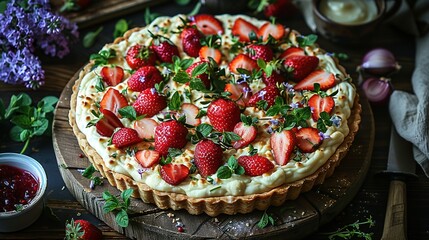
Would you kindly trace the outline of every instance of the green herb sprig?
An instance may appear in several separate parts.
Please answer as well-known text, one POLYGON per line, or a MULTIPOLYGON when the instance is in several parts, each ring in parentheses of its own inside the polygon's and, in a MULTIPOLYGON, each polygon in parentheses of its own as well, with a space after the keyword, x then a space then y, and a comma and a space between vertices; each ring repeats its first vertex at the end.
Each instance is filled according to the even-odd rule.
POLYGON ((121 201, 116 197, 111 194, 110 192, 106 191, 103 192, 103 198, 106 202, 103 208, 104 213, 114 212, 115 214, 115 219, 118 225, 122 227, 127 227, 129 224, 129 217, 127 211, 129 207, 131 194, 133 193, 133 189, 128 189, 124 191, 120 194, 121 201))
POLYGON ((375 226, 375 222, 373 220, 371 215, 370 217, 365 220, 367 221, 360 222, 359 220, 353 223, 346 225, 345 226, 340 228, 336 231, 335 232, 321 233, 324 235, 328 235, 328 239, 330 240, 339 239, 360 239, 371 240, 372 238, 373 233, 368 233, 361 231, 361 227, 366 225, 370 228, 374 226, 375 226))
POLYGON ((257 225, 258 227, 262 229, 266 227, 270 224, 273 226, 275 225, 275 221, 274 218, 265 211, 262 216, 260 220, 257 225))
POLYGON ((36 104, 36 106, 33 106, 31 97, 27 93, 22 93, 17 95, 13 95, 10 100, 9 105, 6 107, 2 99, 0 99, 0 122, 9 120, 13 125, 9 133, 10 137, 13 141, 25 143, 20 153, 23 154, 28 147, 30 140, 36 136, 40 136, 49 132, 50 126, 52 123, 53 112, 55 108, 55 104, 58 102, 58 98, 54 96, 49 96, 45 97, 36 104))

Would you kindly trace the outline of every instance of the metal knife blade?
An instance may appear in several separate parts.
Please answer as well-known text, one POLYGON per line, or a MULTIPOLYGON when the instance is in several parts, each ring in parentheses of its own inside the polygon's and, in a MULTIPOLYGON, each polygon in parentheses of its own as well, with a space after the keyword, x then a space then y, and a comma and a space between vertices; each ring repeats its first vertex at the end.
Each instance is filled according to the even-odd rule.
POLYGON ((388 161, 387 166, 386 173, 396 173, 410 175, 415 175, 416 163, 413 157, 412 150, 412 144, 401 137, 397 132, 394 126, 392 125, 391 135, 388 156, 388 161))

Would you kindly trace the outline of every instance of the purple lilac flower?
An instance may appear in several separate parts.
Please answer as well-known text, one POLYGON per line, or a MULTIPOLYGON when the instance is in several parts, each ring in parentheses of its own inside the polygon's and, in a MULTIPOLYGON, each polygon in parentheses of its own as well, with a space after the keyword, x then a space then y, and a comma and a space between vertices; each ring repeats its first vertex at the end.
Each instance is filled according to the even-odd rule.
POLYGON ((292 102, 289 106, 293 109, 295 109, 299 108, 300 105, 296 102, 292 102))
POLYGON ((332 124, 336 127, 339 127, 341 123, 342 118, 336 115, 332 116, 330 120, 331 120, 332 124))
POLYGON ((319 133, 320 139, 322 140, 330 138, 330 135, 326 133, 320 132, 319 133))
POLYGON ((23 84, 29 88, 35 89, 44 84, 44 73, 39 59, 35 54, 37 48, 42 49, 46 55, 62 58, 70 52, 69 45, 78 39, 78 30, 76 25, 65 18, 52 12, 49 4, 49 0, 10 0, 8 3, 4 12, 0 14, 0 54, 0 73, 1 81, 13 84, 23 84))

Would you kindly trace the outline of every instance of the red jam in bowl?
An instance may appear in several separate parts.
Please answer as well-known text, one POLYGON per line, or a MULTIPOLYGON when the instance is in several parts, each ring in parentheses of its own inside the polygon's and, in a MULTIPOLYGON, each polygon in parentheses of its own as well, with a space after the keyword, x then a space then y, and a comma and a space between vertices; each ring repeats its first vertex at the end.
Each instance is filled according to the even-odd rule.
POLYGON ((28 171, 13 166, 5 165, 0 165, 0 212, 3 211, 4 212, 16 210, 16 206, 24 205, 30 202, 35 196, 39 187, 39 183, 35 176, 28 171))

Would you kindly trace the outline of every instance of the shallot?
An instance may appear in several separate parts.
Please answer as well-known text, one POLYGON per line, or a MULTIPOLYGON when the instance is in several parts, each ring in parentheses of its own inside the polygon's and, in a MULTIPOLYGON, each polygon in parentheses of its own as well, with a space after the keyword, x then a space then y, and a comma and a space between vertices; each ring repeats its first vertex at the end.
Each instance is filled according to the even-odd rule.
POLYGON ((362 70, 367 73, 378 76, 387 76, 392 73, 400 69, 401 67, 396 60, 392 52, 386 49, 382 48, 376 48, 366 53, 362 61, 362 65, 358 66, 358 70, 362 70))
POLYGON ((361 87, 369 101, 375 104, 377 104, 381 105, 387 102, 393 90, 393 88, 390 79, 382 77, 378 78, 376 77, 372 77, 367 79, 363 82, 363 83, 361 87))

